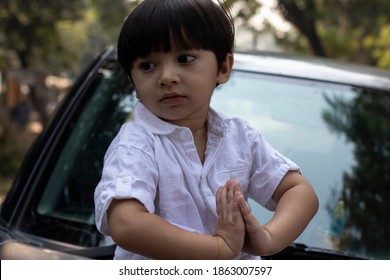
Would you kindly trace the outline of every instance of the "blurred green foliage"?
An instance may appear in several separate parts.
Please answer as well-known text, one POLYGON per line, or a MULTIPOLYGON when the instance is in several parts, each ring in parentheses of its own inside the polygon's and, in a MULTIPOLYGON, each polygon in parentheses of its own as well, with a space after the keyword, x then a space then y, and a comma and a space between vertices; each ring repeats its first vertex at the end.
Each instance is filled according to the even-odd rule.
POLYGON ((0 122, 0 194, 3 194, 7 192, 11 185, 12 179, 18 168, 25 151, 21 146, 21 141, 25 141, 28 139, 21 139, 17 132, 17 128, 11 123, 7 122, 5 117, 1 115, 0 122))
POLYGON ((82 67, 90 61, 105 46, 114 42, 121 24, 132 5, 130 1, 76 0, 67 1, 63 0, 52 1, 48 0, 9 0, 0 2, 0 56, 2 56, 3 66, 12 58, 17 67, 58 75, 64 72, 73 75, 77 75, 82 67))
MULTIPOLYGON (((20 67, 55 74, 67 73, 75 76, 107 45, 115 44, 120 28, 125 18, 134 7, 139 4, 140 0, 59 0, 55 1, 45 0, 1 0, 0 5, 0 67, 4 68, 11 59, 20 67)), ((272 31, 277 41, 284 50, 291 52, 301 52, 374 65, 385 68, 389 67, 388 49, 389 41, 388 30, 390 10, 389 1, 383 0, 275 0, 274 12, 279 14, 294 27, 288 31, 277 30, 273 24, 266 20, 263 25, 253 19, 261 13, 264 3, 260 0, 220 0, 232 6, 232 12, 239 28, 246 28, 255 36, 259 33, 272 31)))
POLYGON ((384 25, 380 27, 379 36, 375 37, 376 36, 367 36, 365 39, 365 45, 372 50, 371 52, 373 56, 378 62, 378 67, 390 69, 390 23, 384 25))
MULTIPOLYGON (((127 15, 142 0, 28 0, 0 0, 0 71, 14 68, 53 75, 65 74, 71 77, 76 77, 105 46, 115 44, 121 26, 127 15)), ((264 19, 261 25, 254 19, 259 15, 265 4, 260 0, 219 0, 230 5, 238 28, 247 28, 255 38, 260 34, 271 31, 280 48, 287 52, 296 52, 314 54, 349 61, 368 64, 390 69, 390 5, 388 0, 275 0, 273 12, 281 15, 293 27, 288 30, 279 30, 271 21, 264 19)), ((20 137, 19 132, 11 133, 13 129, 4 113, 0 120, 0 188, 16 170, 25 150, 17 144, 20 137)), ((5 97, 0 94, 0 113, 4 112, 5 97)), ((39 104, 36 99, 34 104, 39 104)))
POLYGON ((286 20, 288 20, 294 27, 294 29, 281 35, 279 39, 280 44, 288 47, 290 51, 296 51, 329 57, 341 60, 377 66, 383 68, 390 69, 390 30, 390 5, 389 0, 277 0, 279 9, 286 20))

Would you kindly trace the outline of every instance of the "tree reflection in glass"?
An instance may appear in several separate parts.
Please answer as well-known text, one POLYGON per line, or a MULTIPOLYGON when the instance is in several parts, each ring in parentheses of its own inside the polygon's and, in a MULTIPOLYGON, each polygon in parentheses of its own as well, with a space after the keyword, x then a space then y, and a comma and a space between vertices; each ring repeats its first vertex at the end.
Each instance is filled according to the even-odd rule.
POLYGON ((332 218, 330 229, 331 238, 335 247, 344 250, 365 253, 387 259, 386 252, 390 252, 390 229, 389 224, 390 202, 390 126, 389 122, 390 110, 390 93, 363 89, 355 89, 356 97, 352 100, 346 100, 339 96, 324 97, 331 108, 323 113, 323 118, 332 132, 343 135, 350 142, 354 144, 354 150, 355 162, 350 171, 344 171, 343 178, 343 187, 341 191, 328 206, 328 210, 332 218))

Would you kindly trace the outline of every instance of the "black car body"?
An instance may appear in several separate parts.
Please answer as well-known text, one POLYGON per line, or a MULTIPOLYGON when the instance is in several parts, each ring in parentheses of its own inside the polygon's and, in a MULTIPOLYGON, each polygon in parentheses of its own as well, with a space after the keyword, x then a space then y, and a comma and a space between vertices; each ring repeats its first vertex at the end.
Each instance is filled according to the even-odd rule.
MULTIPOLYGON (((278 254, 266 258, 275 259, 390 259, 390 223, 387 216, 390 211, 390 143, 390 73, 382 70, 326 60, 267 53, 236 53, 234 71, 228 84, 216 88, 211 105, 223 114, 240 116, 259 129, 273 146, 300 165, 303 172, 315 188, 320 200, 320 211, 297 241, 278 254)), ((123 123, 131 117, 136 100, 133 87, 119 66, 114 48, 108 48, 93 63, 76 82, 43 133, 39 136, 26 157, 0 212, 0 259, 112 259, 115 246, 110 238, 102 236, 95 227, 93 193, 101 175, 103 156, 109 144, 123 123)), ((264 223, 272 214, 250 202, 253 212, 264 223)))

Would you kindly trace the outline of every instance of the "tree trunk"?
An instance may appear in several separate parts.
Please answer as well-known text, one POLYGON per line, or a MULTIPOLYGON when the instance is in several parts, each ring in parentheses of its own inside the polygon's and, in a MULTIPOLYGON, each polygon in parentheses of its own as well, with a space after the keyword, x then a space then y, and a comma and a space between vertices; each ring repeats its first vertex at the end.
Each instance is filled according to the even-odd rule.
POLYGON ((315 2, 312 0, 305 0, 305 12, 300 8, 294 0, 278 0, 278 8, 285 19, 294 25, 300 32, 304 36, 305 36, 309 43, 313 53, 318 56, 326 57, 327 56, 317 32, 315 24, 316 13, 315 2))

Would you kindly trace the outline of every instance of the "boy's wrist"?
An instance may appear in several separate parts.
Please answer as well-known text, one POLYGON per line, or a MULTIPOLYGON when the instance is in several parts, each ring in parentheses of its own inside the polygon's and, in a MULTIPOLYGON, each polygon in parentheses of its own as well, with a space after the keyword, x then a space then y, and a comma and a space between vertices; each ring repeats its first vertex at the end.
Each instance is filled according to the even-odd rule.
POLYGON ((224 238, 218 235, 216 235, 213 237, 217 240, 218 244, 218 248, 217 260, 230 260, 234 258, 234 255, 229 246, 224 239, 224 238))
POLYGON ((214 236, 214 239, 217 241, 218 245, 218 251, 217 258, 215 259, 219 260, 221 259, 222 251, 222 242, 221 238, 217 237, 219 236, 214 236))

